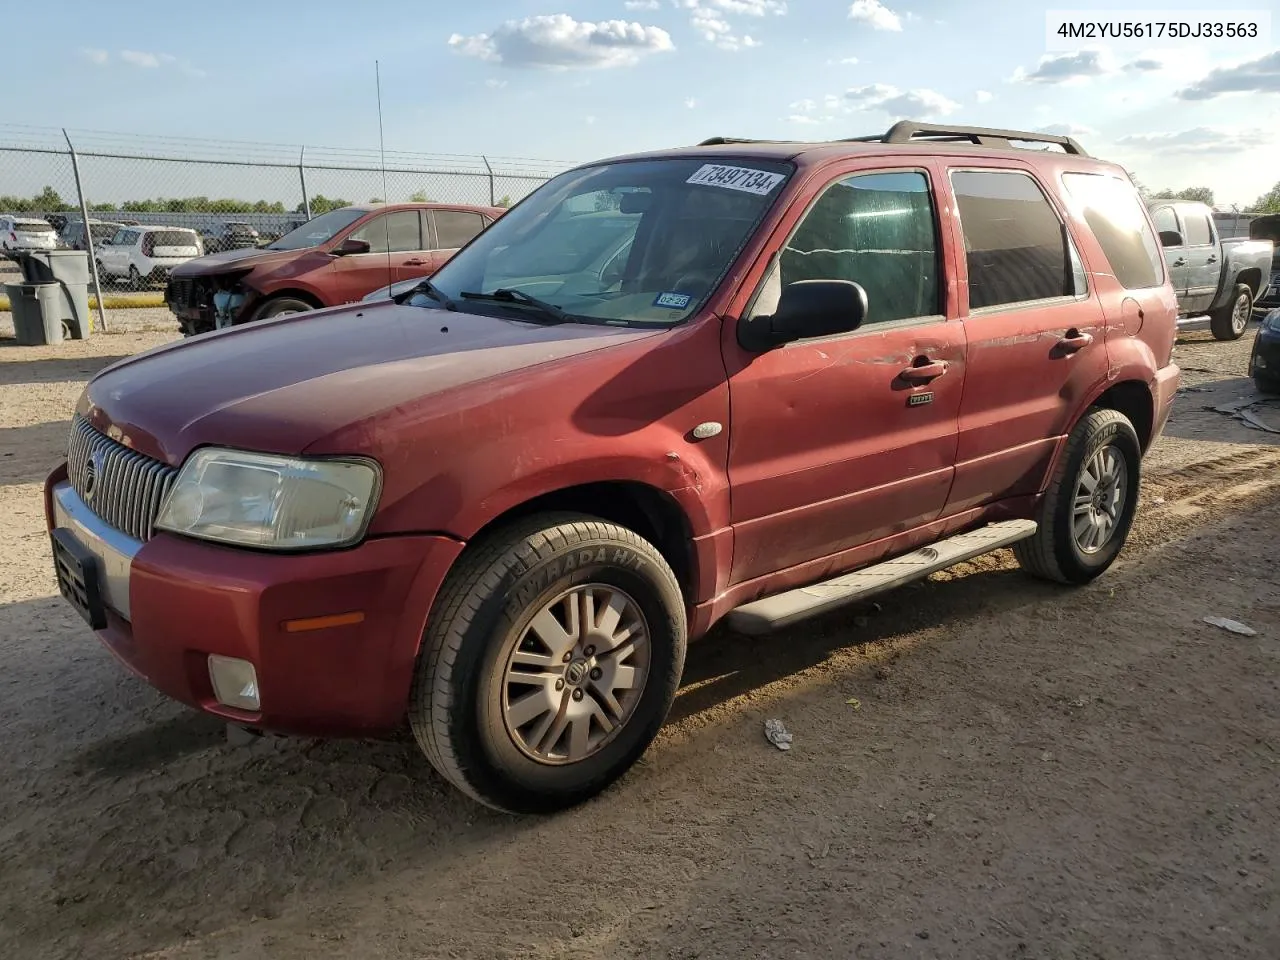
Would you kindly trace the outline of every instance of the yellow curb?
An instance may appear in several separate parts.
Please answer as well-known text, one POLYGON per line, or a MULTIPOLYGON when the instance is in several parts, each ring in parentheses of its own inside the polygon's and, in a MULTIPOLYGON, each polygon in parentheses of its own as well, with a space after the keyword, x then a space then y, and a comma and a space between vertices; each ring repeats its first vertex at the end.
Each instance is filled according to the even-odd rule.
MULTIPOLYGON (((106 309, 153 308, 164 307, 165 303, 161 291, 152 293, 120 294, 104 294, 103 301, 106 309)), ((10 302, 7 297, 0 295, 0 312, 6 312, 11 310, 10 302)), ((97 299, 93 296, 89 296, 89 307, 93 310, 97 310, 97 299)))

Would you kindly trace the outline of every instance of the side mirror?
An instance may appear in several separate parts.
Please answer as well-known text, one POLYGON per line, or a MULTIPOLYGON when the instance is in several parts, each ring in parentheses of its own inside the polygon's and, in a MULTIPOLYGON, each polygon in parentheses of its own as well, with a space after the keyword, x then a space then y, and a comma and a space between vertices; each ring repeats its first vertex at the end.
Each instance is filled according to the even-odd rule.
POLYGON ((371 250, 370 242, 354 238, 347 238, 330 251, 332 255, 339 257, 360 254, 368 254, 371 250))
POLYGON ((739 325, 739 341, 743 348, 755 352, 762 352, 792 341, 840 334, 854 331, 865 321, 868 309, 867 293, 858 283, 841 280, 807 280, 790 283, 783 288, 776 311, 772 316, 759 316, 739 325))
POLYGON ((1182 234, 1177 231, 1171 230, 1165 230, 1159 232, 1159 238, 1163 247, 1175 247, 1182 246, 1184 242, 1182 234))

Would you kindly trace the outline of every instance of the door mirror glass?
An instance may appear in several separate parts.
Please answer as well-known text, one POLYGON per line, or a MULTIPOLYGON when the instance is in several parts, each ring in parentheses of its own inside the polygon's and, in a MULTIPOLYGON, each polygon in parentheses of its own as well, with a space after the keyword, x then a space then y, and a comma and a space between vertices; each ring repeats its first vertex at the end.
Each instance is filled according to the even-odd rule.
POLYGON ((856 282, 844 280, 805 280, 789 283, 782 289, 777 308, 772 315, 755 317, 740 325, 740 341, 745 349, 761 352, 792 341, 836 335, 854 331, 861 326, 867 316, 868 306, 866 290, 856 282))
POLYGON ((1162 230, 1159 235, 1160 241, 1163 247, 1177 247, 1183 245, 1183 236, 1178 231, 1172 230, 1162 230))
POLYGON ((368 254, 371 250, 371 244, 366 240, 351 238, 347 238, 335 247, 331 252, 334 256, 346 256, 360 254, 368 254))

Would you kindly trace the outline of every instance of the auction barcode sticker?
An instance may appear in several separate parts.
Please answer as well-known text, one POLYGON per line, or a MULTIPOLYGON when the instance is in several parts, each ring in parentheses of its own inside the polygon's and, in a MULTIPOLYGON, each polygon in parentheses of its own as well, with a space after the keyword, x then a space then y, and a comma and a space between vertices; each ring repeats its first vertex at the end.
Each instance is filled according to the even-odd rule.
POLYGON ((686 183, 721 187, 763 196, 768 194, 786 178, 783 174, 749 168, 714 164, 705 164, 687 179, 686 183))

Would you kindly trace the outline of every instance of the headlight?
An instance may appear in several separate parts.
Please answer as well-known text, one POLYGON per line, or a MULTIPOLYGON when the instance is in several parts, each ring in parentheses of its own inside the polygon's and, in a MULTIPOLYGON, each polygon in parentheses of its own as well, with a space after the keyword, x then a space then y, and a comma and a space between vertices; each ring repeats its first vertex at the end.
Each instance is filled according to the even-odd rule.
POLYGON ((381 475, 376 463, 362 459, 304 459, 205 447, 188 457, 156 520, 156 528, 196 538, 273 550, 298 550, 348 545, 362 538, 380 492, 381 475))
POLYGON ((1273 309, 1265 317, 1263 321, 1263 326, 1274 332, 1280 333, 1280 309, 1273 309))

